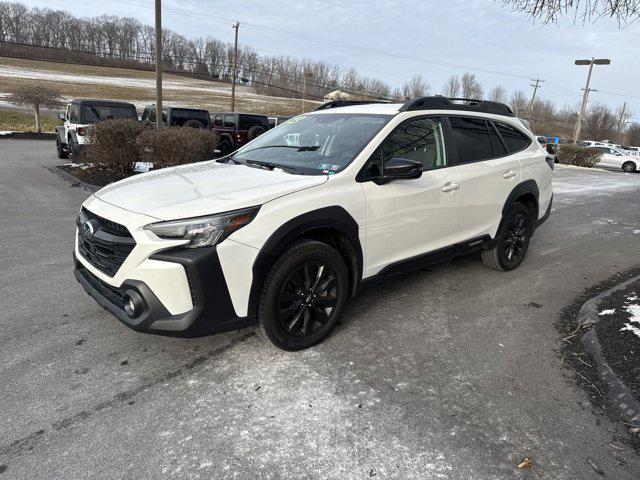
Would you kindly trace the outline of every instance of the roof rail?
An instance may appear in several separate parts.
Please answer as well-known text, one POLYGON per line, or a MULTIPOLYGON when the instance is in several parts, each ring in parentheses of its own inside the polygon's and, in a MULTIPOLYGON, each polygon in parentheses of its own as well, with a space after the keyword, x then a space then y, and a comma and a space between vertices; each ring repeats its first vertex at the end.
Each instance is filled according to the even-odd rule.
POLYGON ((470 111, 502 115, 515 117, 515 115, 508 105, 502 103, 484 100, 461 98, 449 98, 442 96, 430 96, 428 97, 418 97, 408 101, 400 108, 399 112, 421 110, 434 110, 438 109, 455 110, 470 111))
POLYGON ((325 103, 312 110, 315 111, 341 107, 356 105, 373 104, 385 104, 390 102, 382 100, 334 100, 325 103))

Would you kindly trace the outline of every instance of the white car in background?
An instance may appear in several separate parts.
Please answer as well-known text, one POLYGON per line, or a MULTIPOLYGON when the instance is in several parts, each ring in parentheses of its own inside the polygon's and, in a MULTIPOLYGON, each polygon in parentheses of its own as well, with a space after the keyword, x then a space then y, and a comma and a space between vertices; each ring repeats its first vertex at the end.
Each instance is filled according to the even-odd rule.
POLYGON ((599 161, 596 166, 600 167, 615 168, 619 168, 626 172, 635 172, 640 171, 640 158, 632 156, 619 149, 609 146, 590 146, 586 148, 596 149, 602 153, 599 161))

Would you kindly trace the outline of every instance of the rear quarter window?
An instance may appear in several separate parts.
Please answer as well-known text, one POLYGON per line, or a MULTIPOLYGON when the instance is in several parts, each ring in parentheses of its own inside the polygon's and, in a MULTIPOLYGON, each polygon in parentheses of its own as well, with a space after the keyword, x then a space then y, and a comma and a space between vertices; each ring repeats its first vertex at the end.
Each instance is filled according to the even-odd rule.
POLYGON ((505 143, 510 154, 524 150, 532 143, 529 137, 511 125, 499 122, 495 122, 496 127, 505 143))

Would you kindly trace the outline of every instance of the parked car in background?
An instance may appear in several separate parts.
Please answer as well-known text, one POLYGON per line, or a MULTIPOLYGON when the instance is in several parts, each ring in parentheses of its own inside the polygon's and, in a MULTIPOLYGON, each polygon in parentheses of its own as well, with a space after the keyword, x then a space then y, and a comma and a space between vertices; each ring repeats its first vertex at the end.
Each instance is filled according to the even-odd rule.
POLYGON ((264 115, 243 113, 215 113, 212 115, 213 119, 213 128, 220 136, 218 147, 222 155, 226 155, 236 150, 248 142, 253 140, 271 128, 268 117, 264 115))
MULTIPOLYGON (((184 107, 163 107, 162 121, 165 126, 178 127, 202 128, 211 129, 212 126, 210 114, 207 110, 184 107)), ((156 110, 155 105, 148 105, 144 110, 141 120, 147 124, 151 125, 155 125, 156 119, 156 110)))
POLYGON ((273 116, 268 118, 270 128, 273 128, 286 121, 294 117, 291 116, 273 116))
POLYGON ((558 137, 542 136, 537 136, 538 141, 549 154, 556 155, 558 151, 558 137))
POLYGON ((89 129, 94 124, 108 119, 121 118, 137 119, 136 107, 131 103, 107 100, 87 99, 73 99, 66 107, 65 112, 58 114, 59 119, 64 121, 64 125, 56 127, 56 142, 57 156, 62 159, 67 158, 74 159, 82 152, 87 142, 89 129))
POLYGON ((640 158, 630 155, 619 149, 613 147, 593 145, 586 148, 596 149, 601 152, 601 156, 596 166, 600 167, 617 168, 621 169, 626 172, 635 172, 640 171, 640 158))

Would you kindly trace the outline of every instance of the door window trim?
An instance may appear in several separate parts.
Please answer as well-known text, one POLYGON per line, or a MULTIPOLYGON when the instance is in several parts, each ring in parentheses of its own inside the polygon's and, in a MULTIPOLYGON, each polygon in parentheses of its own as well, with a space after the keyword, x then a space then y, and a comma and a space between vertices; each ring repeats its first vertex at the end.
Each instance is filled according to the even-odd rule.
POLYGON ((439 170, 446 168, 453 167, 450 151, 450 144, 448 141, 448 136, 446 130, 444 116, 436 114, 432 114, 428 115, 423 115, 413 116, 404 120, 394 127, 392 131, 385 136, 376 147, 373 153, 366 160, 356 176, 356 182, 367 182, 369 180, 364 173, 369 163, 372 159, 373 155, 383 143, 408 122, 425 119, 432 120, 436 119, 440 121, 441 128, 444 139, 444 143, 445 155, 444 154, 445 165, 444 165, 426 170, 421 170, 424 172, 429 172, 439 170))

